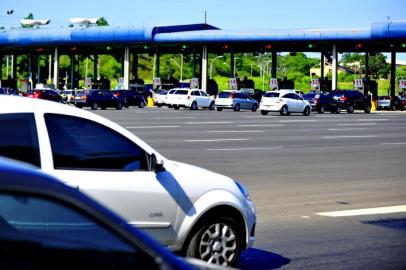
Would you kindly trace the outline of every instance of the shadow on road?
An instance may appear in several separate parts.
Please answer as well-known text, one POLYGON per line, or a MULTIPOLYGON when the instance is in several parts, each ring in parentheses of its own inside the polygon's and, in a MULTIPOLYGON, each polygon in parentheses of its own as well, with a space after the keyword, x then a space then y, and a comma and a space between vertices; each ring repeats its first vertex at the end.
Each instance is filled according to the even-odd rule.
POLYGON ((276 269, 282 267, 283 265, 290 264, 291 260, 280 255, 270 252, 263 250, 251 248, 242 253, 238 262, 237 267, 244 270, 257 270, 276 269))

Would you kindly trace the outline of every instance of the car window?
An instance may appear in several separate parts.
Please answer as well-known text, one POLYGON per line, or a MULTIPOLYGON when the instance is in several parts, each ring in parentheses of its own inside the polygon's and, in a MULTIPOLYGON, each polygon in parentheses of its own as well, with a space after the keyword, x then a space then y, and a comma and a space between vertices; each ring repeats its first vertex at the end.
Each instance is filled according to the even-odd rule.
POLYGON ((279 97, 280 94, 275 92, 267 92, 269 93, 265 93, 264 96, 265 97, 279 97))
POLYGON ((203 92, 204 91, 199 91, 201 96, 207 97, 208 96, 207 93, 203 92))
POLYGON ((199 91, 192 91, 191 94, 193 96, 200 96, 200 95, 199 91))
POLYGON ((138 170, 147 170, 147 155, 144 150, 125 137, 110 128, 89 120, 77 117, 55 114, 45 114, 45 119, 51 144, 53 160, 55 169, 72 169, 103 170, 133 171, 138 170))
POLYGON ((220 92, 218 97, 221 98, 229 98, 231 94, 231 92, 220 92))
POLYGON ((106 265, 113 269, 143 269, 156 268, 152 258, 136 247, 129 244, 117 234, 111 231, 92 218, 73 206, 67 205, 53 199, 25 193, 3 193, 0 196, 0 252, 3 267, 15 269, 17 260, 20 265, 34 265, 40 269, 57 269, 61 267, 65 269, 83 269, 83 265, 88 269, 104 269, 106 265))
POLYGON ((292 93, 288 93, 284 95, 283 98, 294 99, 294 95, 292 93))
POLYGON ((14 159, 31 164, 38 167, 41 167, 40 157, 38 137, 36 127, 35 118, 33 113, 16 113, 14 114, 0 114, 0 156, 3 156, 14 159))
POLYGON ((178 90, 173 94, 182 95, 187 95, 188 93, 188 91, 186 90, 178 90))

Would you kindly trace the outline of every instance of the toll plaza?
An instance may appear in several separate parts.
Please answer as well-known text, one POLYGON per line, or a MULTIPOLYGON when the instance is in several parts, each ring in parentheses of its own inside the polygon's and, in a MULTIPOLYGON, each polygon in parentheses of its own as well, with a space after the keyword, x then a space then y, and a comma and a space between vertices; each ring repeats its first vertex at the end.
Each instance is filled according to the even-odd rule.
MULTIPOLYGON (((120 88, 129 89, 130 85, 144 85, 138 76, 139 67, 138 58, 142 53, 153 57, 153 77, 161 80, 159 85, 155 83, 151 88, 157 87, 168 88, 180 86, 190 86, 192 82, 184 83, 182 76, 178 80, 174 78, 161 78, 160 71, 160 56, 166 54, 178 54, 181 59, 172 61, 182 70, 184 57, 193 58, 193 80, 205 91, 216 93, 218 87, 212 77, 212 64, 225 55, 229 55, 230 78, 236 78, 236 53, 253 53, 260 56, 266 54, 271 55, 271 61, 267 62, 269 66, 272 83, 263 81, 262 91, 269 87, 284 88, 294 88, 293 82, 284 77, 277 79, 277 52, 313 52, 320 53, 320 87, 328 91, 337 89, 338 53, 351 52, 365 53, 365 62, 368 63, 369 56, 377 52, 391 53, 391 74, 395 74, 397 52, 406 52, 406 22, 392 22, 388 23, 372 23, 369 29, 354 29, 332 30, 327 29, 235 31, 223 30, 208 24, 197 24, 153 27, 141 26, 108 26, 98 27, 86 26, 59 28, 41 28, 0 30, 0 65, 4 65, 4 57, 11 68, 9 76, 1 80, 3 86, 16 87, 16 72, 15 63, 18 55, 26 55, 28 59, 27 68, 29 74, 27 88, 34 88, 35 84, 43 82, 45 78, 52 82, 54 88, 78 88, 78 54, 97 63, 99 55, 112 55, 121 62, 120 88), (63 55, 70 58, 70 68, 60 69, 60 58, 63 55), (326 79, 324 67, 327 60, 332 66, 332 80, 326 79), (39 55, 48 55, 48 69, 41 66, 39 55)), ((109 79, 98 76, 89 79, 86 74, 86 85, 91 88, 110 88, 109 79)), ((368 64, 367 63, 362 89, 375 95, 376 82, 369 80, 368 64)), ((390 76, 390 94, 395 96, 396 76, 390 76)), ((99 65, 94 65, 93 75, 99 74, 99 65)), ((249 79, 245 79, 243 84, 237 81, 237 87, 249 83, 249 79)))

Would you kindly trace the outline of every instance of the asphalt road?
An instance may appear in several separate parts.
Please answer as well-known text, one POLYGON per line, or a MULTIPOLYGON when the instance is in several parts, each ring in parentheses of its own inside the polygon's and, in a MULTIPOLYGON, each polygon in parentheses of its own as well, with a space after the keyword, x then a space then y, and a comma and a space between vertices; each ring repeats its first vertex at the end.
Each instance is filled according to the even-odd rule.
POLYGON ((406 205, 406 112, 382 112, 365 114, 360 111, 353 114, 312 114, 308 117, 297 115, 285 117, 274 114, 266 116, 251 112, 174 110, 166 108, 132 108, 123 111, 107 110, 97 112, 132 131, 168 158, 193 164, 227 175, 246 184, 256 205, 258 219, 255 245, 241 256, 239 267, 246 269, 406 269, 406 212, 364 215, 336 217, 317 215, 323 212, 406 205))

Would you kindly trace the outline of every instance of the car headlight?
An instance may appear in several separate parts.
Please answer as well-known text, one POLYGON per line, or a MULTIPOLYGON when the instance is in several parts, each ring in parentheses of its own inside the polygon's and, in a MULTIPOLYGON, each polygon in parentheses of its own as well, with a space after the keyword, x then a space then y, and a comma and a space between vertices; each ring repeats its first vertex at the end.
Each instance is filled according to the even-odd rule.
POLYGON ((251 199, 248 192, 247 188, 241 183, 237 181, 235 181, 235 182, 237 186, 241 192, 242 194, 246 199, 251 201, 251 199))

